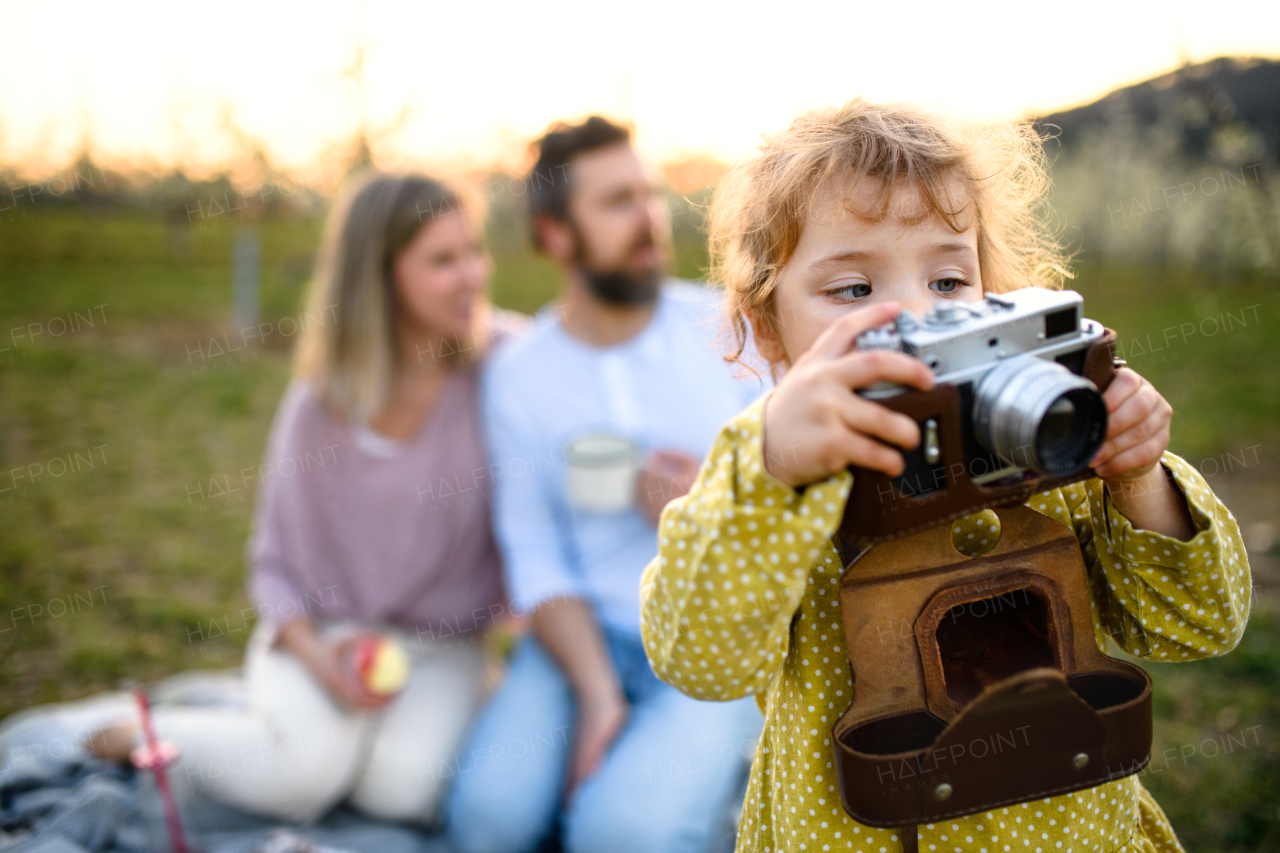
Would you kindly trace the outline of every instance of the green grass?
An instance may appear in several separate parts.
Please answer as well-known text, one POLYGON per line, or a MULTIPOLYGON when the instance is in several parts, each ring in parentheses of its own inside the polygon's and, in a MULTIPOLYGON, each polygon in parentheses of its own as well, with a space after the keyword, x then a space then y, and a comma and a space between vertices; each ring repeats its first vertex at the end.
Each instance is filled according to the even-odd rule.
POLYGON ((1227 278, 1214 278, 1185 271, 1167 272, 1127 269, 1092 269, 1082 267, 1073 286, 1084 295, 1087 315, 1118 331, 1121 352, 1133 368, 1148 378, 1172 404, 1175 413, 1171 450, 1193 461, 1275 437, 1280 425, 1280 370, 1273 368, 1274 355, 1280 348, 1280 308, 1275 277, 1245 274, 1227 278))
MULTIPOLYGON (((147 680, 195 666, 234 666, 241 657, 246 631, 210 638, 214 626, 244 625, 244 545, 250 530, 254 482, 241 474, 259 463, 273 410, 288 380, 291 337, 276 330, 225 356, 209 354, 230 333, 230 261, 237 227, 254 227, 262 243, 261 320, 274 325, 299 313, 321 223, 306 220, 239 225, 207 220, 177 227, 143 216, 57 210, 0 225, 0 469, 0 579, 0 717, 33 703, 69 698, 116 686, 124 678, 147 680)), ((513 310, 534 311, 555 295, 558 281, 554 265, 529 251, 521 233, 494 238, 494 301, 513 310)), ((679 274, 695 277, 706 263, 700 245, 681 244, 679 274)))
POLYGON ((1226 657, 1173 665, 1147 667, 1154 680, 1156 724, 1151 763, 1140 778, 1169 816, 1187 851, 1280 850, 1280 746, 1275 735, 1280 725, 1280 704, 1276 699, 1276 687, 1280 680, 1280 613, 1271 599, 1255 602, 1252 618, 1240 645, 1226 657))
MULTIPOLYGON (((74 698, 117 686, 122 679, 153 680, 183 669, 238 665, 247 631, 217 634, 244 624, 244 546, 251 523, 252 487, 240 474, 259 462, 272 412, 288 380, 290 338, 276 332, 229 357, 209 357, 209 339, 229 332, 230 262, 235 226, 201 222, 179 228, 140 216, 42 211, 23 220, 0 222, 0 349, 0 413, 0 558, 0 717, 34 703, 74 698), (81 328, 55 337, 50 330, 69 315, 81 328), (241 489, 211 498, 211 478, 241 489), (11 338, 32 323, 45 334, 11 338), (73 470, 50 474, 70 453, 73 470), (93 327, 74 317, 95 316, 93 327)), ((1224 659, 1150 669, 1157 684, 1157 757, 1172 747, 1175 760, 1157 759, 1144 777, 1190 849, 1198 851, 1280 849, 1280 770, 1276 734, 1280 727, 1280 617, 1270 591, 1261 589, 1243 646, 1224 659), (1213 757, 1205 739, 1234 736, 1254 725, 1248 748, 1213 757)), ((1163 354, 1129 355, 1176 407, 1173 449, 1193 461, 1260 443, 1266 460, 1280 435, 1280 329, 1274 280, 1245 276, 1211 280, 1189 273, 1082 268, 1076 285, 1085 295, 1088 314, 1132 337, 1161 341, 1164 329, 1259 305, 1246 324, 1229 333, 1189 336, 1163 354)), ((262 319, 270 323, 298 312, 320 228, 317 221, 256 222, 262 242, 262 319)), ((492 289, 498 305, 534 311, 557 291, 556 269, 531 253, 517 228, 490 237, 497 268, 492 289)), ((697 278, 706 260, 695 230, 684 226, 677 234, 678 274, 697 278)))

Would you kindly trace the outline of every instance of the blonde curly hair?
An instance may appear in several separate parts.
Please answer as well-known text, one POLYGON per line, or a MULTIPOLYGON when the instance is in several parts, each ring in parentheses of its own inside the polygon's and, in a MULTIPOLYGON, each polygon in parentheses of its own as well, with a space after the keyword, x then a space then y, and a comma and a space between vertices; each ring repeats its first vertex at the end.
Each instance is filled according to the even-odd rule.
POLYGON ((727 317, 734 343, 728 361, 741 361, 753 327, 776 332, 774 300, 779 273, 793 254, 818 191, 831 180, 852 180, 849 193, 869 179, 878 189, 871 207, 857 212, 875 222, 889 215, 894 191, 907 185, 917 188, 924 205, 922 217, 937 215, 959 233, 976 221, 979 262, 985 292, 1001 292, 1032 285, 1057 289, 1070 277, 1067 254, 1051 227, 1045 197, 1050 184, 1041 139, 1028 123, 971 123, 932 114, 910 104, 878 104, 859 97, 837 108, 816 109, 794 120, 785 130, 766 137, 757 153, 731 170, 717 187, 710 212, 711 275, 725 288, 727 317), (966 202, 957 207, 948 191, 958 181, 966 202), (971 203, 977 219, 964 215, 971 203))

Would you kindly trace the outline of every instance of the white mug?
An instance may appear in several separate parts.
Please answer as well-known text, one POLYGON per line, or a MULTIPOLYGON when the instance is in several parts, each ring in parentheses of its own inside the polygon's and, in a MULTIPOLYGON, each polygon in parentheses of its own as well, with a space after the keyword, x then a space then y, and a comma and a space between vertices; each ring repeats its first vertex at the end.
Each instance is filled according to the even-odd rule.
POLYGON ((566 484, 569 501, 577 509, 590 512, 619 512, 631 509, 635 502, 636 483, 641 465, 641 454, 635 442, 623 436, 605 433, 591 433, 579 437, 570 442, 567 453, 566 484))

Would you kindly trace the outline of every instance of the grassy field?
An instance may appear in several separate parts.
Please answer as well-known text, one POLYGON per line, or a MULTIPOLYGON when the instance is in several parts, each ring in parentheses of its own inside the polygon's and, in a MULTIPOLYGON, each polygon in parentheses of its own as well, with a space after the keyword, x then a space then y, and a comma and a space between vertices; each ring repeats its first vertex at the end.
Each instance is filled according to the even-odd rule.
MULTIPOLYGON (((0 692, 0 717, 34 703, 74 698, 118 685, 122 679, 152 680, 183 669, 237 665, 246 639, 243 546, 249 530, 252 495, 240 472, 258 464, 273 409, 288 379, 290 345, 320 225, 310 220, 234 224, 208 220, 177 227, 143 216, 36 210, 26 217, 0 221, 0 692), (237 227, 255 227, 262 245, 262 335, 229 353, 221 337, 229 331, 231 247, 237 227)), ((1129 362, 1153 380, 1176 407, 1173 449, 1205 470, 1216 490, 1245 496, 1235 512, 1251 525, 1280 524, 1277 443, 1280 439, 1280 319, 1276 281, 1254 276, 1207 279, 1188 272, 1083 268, 1077 282, 1092 316, 1119 330, 1129 362)), ((1151 669, 1157 681, 1157 757, 1145 778, 1192 851, 1280 849, 1280 701, 1280 628, 1274 558, 1262 539, 1255 560, 1259 583, 1254 616, 1241 648, 1225 659, 1151 669)), ((532 311, 554 294, 556 273, 507 228, 494 235, 496 303, 532 311)), ((705 260, 695 231, 681 229, 679 274, 696 278, 705 260)))

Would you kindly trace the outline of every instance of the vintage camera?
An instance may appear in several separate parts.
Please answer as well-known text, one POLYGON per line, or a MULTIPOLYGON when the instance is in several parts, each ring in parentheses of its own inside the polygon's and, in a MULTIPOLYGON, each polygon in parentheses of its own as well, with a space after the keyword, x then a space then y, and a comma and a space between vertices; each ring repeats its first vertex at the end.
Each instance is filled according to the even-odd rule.
POLYGON ((889 325, 865 332, 856 340, 859 350, 888 350, 906 353, 924 361, 938 377, 936 387, 927 393, 891 383, 880 383, 861 392, 864 396, 910 416, 918 422, 923 441, 904 455, 906 471, 892 480, 881 473, 854 468, 855 486, 847 507, 843 535, 884 540, 986 507, 1019 502, 1030 494, 1090 476, 1088 462, 1106 439, 1107 415, 1102 393, 1114 374, 1114 333, 1083 317, 1079 293, 1030 287, 1003 294, 989 295, 982 302, 943 302, 919 317, 905 310, 889 325))

